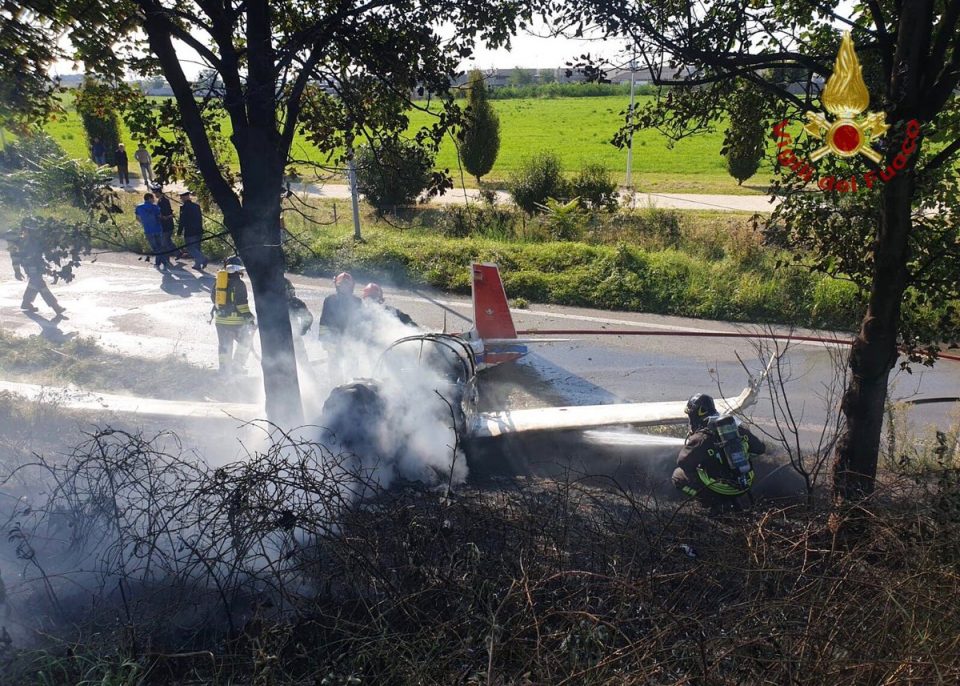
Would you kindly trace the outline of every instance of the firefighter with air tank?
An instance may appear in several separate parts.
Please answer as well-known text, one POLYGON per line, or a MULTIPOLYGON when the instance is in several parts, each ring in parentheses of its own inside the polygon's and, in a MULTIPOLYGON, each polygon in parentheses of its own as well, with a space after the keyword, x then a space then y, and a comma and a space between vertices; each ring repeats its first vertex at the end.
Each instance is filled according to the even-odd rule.
POLYGON ((765 452, 765 445, 733 416, 719 414, 711 396, 697 393, 688 400, 685 411, 689 419, 690 429, 684 445, 678 456, 677 465, 672 477, 674 485, 686 494, 695 497, 713 513, 718 513, 729 507, 738 508, 738 498, 750 492, 754 477, 751 456, 765 452))
POLYGON ((256 325, 254 317, 250 309, 246 286, 242 278, 244 267, 242 262, 238 256, 231 256, 225 260, 224 267, 216 273, 215 287, 210 295, 214 303, 212 311, 218 336, 218 348, 219 370, 221 374, 244 373, 245 363, 251 349, 252 335, 256 325))

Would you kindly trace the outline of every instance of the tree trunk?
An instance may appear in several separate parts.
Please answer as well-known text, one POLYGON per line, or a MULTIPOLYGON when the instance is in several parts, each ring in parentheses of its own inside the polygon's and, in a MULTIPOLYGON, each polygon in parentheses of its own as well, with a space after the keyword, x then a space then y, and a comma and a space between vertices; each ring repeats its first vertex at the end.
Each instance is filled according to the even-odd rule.
MULTIPOLYGON (((902 169, 883 186, 881 216, 874 248, 874 266, 868 308, 852 350, 849 363, 851 375, 841 403, 846 425, 837 443, 833 468, 834 494, 840 504, 855 502, 872 493, 875 483, 889 373, 896 363, 902 298, 908 282, 909 239, 912 229, 911 209, 915 186, 916 162, 920 154, 921 138, 916 138, 916 145, 902 169)), ((907 122, 918 117, 924 100, 923 78, 931 39, 932 17, 932 0, 916 0, 903 4, 896 32, 897 45, 886 99, 895 106, 887 116, 891 124, 887 138, 888 146, 885 164, 890 165, 901 150, 907 122)))
POLYGON ((263 374, 266 416, 273 422, 287 429, 304 424, 295 355, 284 281, 284 258, 280 244, 279 197, 272 203, 244 202, 245 231, 237 232, 231 227, 233 235, 243 235, 246 241, 237 247, 250 278, 258 323, 262 354, 261 366, 263 374))
POLYGON ((913 176, 911 168, 886 185, 883 194, 883 206, 875 250, 875 264, 868 308, 852 350, 849 363, 851 375, 840 406, 847 423, 837 443, 833 468, 834 494, 842 501, 857 501, 873 492, 877 468, 881 431, 887 394, 889 372, 894 366, 898 355, 897 346, 902 297, 906 288, 908 241, 912 226, 910 213, 912 196, 913 176))

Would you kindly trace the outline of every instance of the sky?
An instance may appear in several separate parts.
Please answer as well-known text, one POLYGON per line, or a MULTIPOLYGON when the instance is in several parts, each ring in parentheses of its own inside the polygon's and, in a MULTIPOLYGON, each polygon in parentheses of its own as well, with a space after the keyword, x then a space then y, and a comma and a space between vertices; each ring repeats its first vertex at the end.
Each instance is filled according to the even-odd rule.
POLYGON ((490 50, 482 47, 477 50, 474 59, 463 64, 463 69, 478 68, 482 69, 497 68, 510 68, 516 66, 542 69, 562 67, 566 62, 574 60, 585 53, 606 58, 620 65, 623 61, 622 51, 625 43, 621 41, 596 39, 584 39, 580 40, 551 37, 544 38, 525 32, 512 39, 511 50, 490 50))
MULTIPOLYGON (((473 59, 462 62, 461 68, 465 71, 475 68, 485 70, 494 68, 505 69, 516 67, 543 69, 556 69, 586 53, 608 59, 617 64, 623 64, 622 52, 625 42, 599 39, 574 39, 551 37, 542 37, 527 30, 512 39, 510 50, 504 49, 492 50, 479 46, 473 59)), ((202 68, 198 63, 196 53, 178 43, 178 49, 188 78, 195 78, 202 68)), ((69 61, 59 61, 52 71, 56 76, 82 72, 82 68, 74 68, 69 61)), ((546 32, 540 23, 535 25, 533 31, 546 32)))

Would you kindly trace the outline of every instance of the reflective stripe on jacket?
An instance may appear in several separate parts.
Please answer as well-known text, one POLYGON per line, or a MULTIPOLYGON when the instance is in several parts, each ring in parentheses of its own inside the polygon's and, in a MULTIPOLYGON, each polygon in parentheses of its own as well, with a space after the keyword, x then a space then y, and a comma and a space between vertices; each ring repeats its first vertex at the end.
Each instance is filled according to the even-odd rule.
MULTIPOLYGON (((249 306, 247 292, 245 284, 240 276, 236 274, 230 274, 226 288, 227 304, 221 307, 215 307, 215 324, 235 326, 248 324, 254 319, 249 306)), ((211 293, 211 299, 216 303, 216 287, 211 293)))
MULTIPOLYGON (((747 475, 747 487, 741 486, 728 466, 722 453, 716 446, 713 432, 705 428, 690 434, 686 439, 685 444, 678 457, 677 464, 687 475, 691 481, 699 481, 707 489, 720 495, 731 496, 739 495, 749 490, 755 476, 752 469, 747 475)), ((743 426, 738 429, 746 453, 751 457, 763 453, 765 449, 764 443, 743 426)))

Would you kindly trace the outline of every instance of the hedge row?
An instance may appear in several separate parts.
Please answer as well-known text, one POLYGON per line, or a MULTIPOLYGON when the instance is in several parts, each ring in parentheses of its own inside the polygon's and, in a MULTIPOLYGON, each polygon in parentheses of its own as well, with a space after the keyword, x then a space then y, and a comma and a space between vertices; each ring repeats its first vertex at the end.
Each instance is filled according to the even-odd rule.
POLYGON ((318 236, 310 246, 314 254, 301 255, 301 268, 308 273, 335 273, 346 268, 402 286, 419 285, 465 294, 471 291, 467 266, 473 260, 499 263, 509 297, 536 302, 746 322, 773 323, 852 330, 864 309, 852 284, 815 275, 800 269, 746 270, 740 262, 729 257, 711 263, 674 249, 647 251, 622 244, 616 246, 590 245, 582 243, 511 243, 480 239, 444 239, 431 232, 411 230, 399 235, 384 231, 368 232, 367 242, 357 244, 345 236, 318 236))

